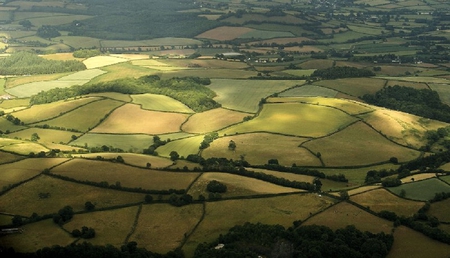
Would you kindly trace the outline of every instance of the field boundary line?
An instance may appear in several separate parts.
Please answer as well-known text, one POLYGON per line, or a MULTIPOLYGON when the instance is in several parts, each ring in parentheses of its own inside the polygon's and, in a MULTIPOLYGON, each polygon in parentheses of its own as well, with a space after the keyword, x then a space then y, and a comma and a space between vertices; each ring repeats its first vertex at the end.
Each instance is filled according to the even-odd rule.
POLYGON ((182 249, 192 234, 196 231, 199 226, 203 221, 206 216, 206 202, 202 202, 202 214, 199 220, 193 228, 187 233, 185 233, 184 237, 179 246, 180 249, 182 249))
POLYGON ((130 238, 134 233, 138 225, 138 223, 142 209, 143 204, 140 204, 136 214, 135 219, 130 231, 125 238, 123 243, 125 246, 128 242, 130 238))
POLYGON ((198 180, 204 173, 205 172, 200 172, 202 173, 198 173, 200 174, 190 183, 186 189, 186 193, 188 193, 190 189, 198 180))

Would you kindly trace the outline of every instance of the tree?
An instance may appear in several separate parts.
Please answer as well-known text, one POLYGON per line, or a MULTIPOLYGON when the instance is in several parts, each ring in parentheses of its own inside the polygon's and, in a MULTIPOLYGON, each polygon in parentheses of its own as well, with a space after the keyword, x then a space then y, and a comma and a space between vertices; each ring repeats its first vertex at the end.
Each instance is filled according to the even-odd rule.
POLYGON ((27 29, 27 30, 31 28, 33 26, 31 22, 28 20, 23 20, 19 22, 19 26, 20 25, 27 29))
POLYGON ((85 203, 85 210, 87 211, 91 211, 95 209, 95 205, 91 202, 89 201, 85 203))
POLYGON ((236 147, 236 143, 232 140, 230 140, 228 147, 229 150, 234 151, 235 151, 236 147))
POLYGON ((39 140, 40 138, 38 134, 37 133, 33 133, 31 136, 31 141, 34 141, 35 142, 39 140))
POLYGON ((349 199, 349 195, 347 191, 343 190, 344 191, 340 191, 339 194, 340 198, 343 200, 347 200, 349 199))
POLYGON ((227 190, 227 186, 224 184, 216 180, 213 180, 209 182, 207 186, 207 191, 211 192, 212 193, 225 193, 227 190))
POLYGON ((70 220, 73 216, 74 212, 72 207, 70 206, 65 206, 65 207, 59 210, 58 213, 53 216, 53 221, 57 224, 61 225, 70 220))
POLYGON ((319 178, 315 178, 313 181, 313 186, 314 184, 315 191, 319 192, 321 191, 322 183, 320 179, 319 178))
POLYGON ((151 203, 153 201, 153 197, 149 194, 148 194, 146 195, 145 196, 145 203, 151 203))
POLYGON ((269 159, 268 162, 269 165, 279 165, 278 159, 269 159))
POLYGON ((175 161, 179 159, 179 154, 175 151, 171 151, 169 155, 170 155, 170 159, 173 161, 175 161))

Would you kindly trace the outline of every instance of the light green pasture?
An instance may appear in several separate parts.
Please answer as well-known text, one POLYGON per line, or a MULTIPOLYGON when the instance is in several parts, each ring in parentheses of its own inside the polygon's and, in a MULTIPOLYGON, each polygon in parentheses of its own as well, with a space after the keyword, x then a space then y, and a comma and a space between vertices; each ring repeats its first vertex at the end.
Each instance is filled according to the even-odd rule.
POLYGON ((157 149, 158 155, 165 157, 170 157, 170 152, 175 151, 181 156, 187 157, 190 154, 198 154, 199 152, 200 143, 203 141, 204 137, 203 135, 199 135, 201 136, 196 136, 172 141, 158 148, 157 149))
POLYGON ((397 187, 387 188, 390 191, 398 195, 400 195, 401 190, 404 190, 407 198, 426 201, 434 198, 436 193, 446 192, 450 192, 450 186, 440 180, 435 178, 424 180, 412 183, 408 183, 397 187))
POLYGON ((438 92, 440 98, 442 102, 447 103, 445 104, 450 105, 450 83, 448 84, 443 84, 429 83, 430 88, 435 91, 438 92))
POLYGON ((287 97, 306 96, 312 96, 331 97, 335 97, 338 93, 337 91, 330 89, 318 86, 312 85, 305 85, 291 89, 288 90, 279 94, 280 97, 287 97))
POLYGON ((44 25, 56 26, 59 25, 68 24, 76 20, 83 20, 91 18, 93 16, 81 15, 51 15, 53 16, 41 17, 29 18, 28 20, 36 27, 38 28, 44 25))
POLYGON ((126 151, 137 152, 142 152, 146 148, 153 144, 153 136, 140 134, 136 135, 105 134, 100 134, 88 133, 73 141, 69 145, 85 147, 83 146, 92 147, 111 146, 115 148, 119 148, 126 151))
POLYGON ((27 155, 32 152, 37 153, 43 151, 47 153, 48 149, 41 145, 37 143, 25 141, 18 141, 10 142, 9 144, 5 145, 3 144, 4 142, 2 138, 0 141, 0 150, 4 150, 4 151, 16 153, 22 155, 27 155))
POLYGON ((152 94, 140 94, 138 95, 131 95, 133 101, 131 102, 141 105, 142 109, 143 109, 172 112, 187 113, 193 113, 195 112, 184 104, 174 99, 164 95, 152 94))
POLYGON ((44 144, 47 143, 67 143, 72 140, 72 135, 78 136, 81 134, 72 132, 57 130, 48 129, 34 128, 30 128, 23 130, 19 131, 9 134, 10 137, 26 140, 31 140, 32 134, 37 133, 40 139, 37 141, 44 144))
POLYGON ((379 90, 384 87, 385 81, 381 79, 369 78, 351 78, 347 79, 326 80, 320 81, 313 83, 316 85, 325 87, 333 89, 353 96, 361 96, 365 94, 373 94, 379 90))
POLYGON ((16 125, 15 125, 7 120, 3 117, 0 117, 0 131, 4 132, 2 133, 8 132, 6 131, 12 132, 26 128, 27 127, 16 125))

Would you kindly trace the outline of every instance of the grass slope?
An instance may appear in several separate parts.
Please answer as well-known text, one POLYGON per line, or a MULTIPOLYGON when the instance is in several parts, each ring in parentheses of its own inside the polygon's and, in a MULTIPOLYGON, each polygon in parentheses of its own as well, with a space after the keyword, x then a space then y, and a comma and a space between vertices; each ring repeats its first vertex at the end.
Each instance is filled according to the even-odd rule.
POLYGON ((244 118, 251 115, 251 114, 239 112, 234 111, 221 108, 218 108, 195 114, 188 118, 188 120, 183 124, 181 129, 186 132, 193 133, 206 133, 218 130, 236 123, 243 121, 244 118))

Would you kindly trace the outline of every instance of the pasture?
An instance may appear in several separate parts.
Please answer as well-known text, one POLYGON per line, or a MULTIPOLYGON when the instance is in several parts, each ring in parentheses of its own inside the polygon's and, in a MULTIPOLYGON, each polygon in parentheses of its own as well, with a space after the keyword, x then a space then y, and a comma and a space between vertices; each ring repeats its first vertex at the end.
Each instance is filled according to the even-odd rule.
POLYGON ((428 212, 427 211, 427 215, 430 215, 436 217, 442 222, 450 222, 450 199, 446 199, 441 201, 432 203, 428 212))
POLYGON ((283 97, 300 97, 311 96, 330 97, 334 97, 336 96, 338 92, 334 90, 318 86, 312 85, 304 85, 302 86, 293 88, 283 92, 278 95, 278 96, 283 97))
POLYGON ((409 161, 419 157, 420 152, 415 150, 400 146, 388 140, 373 130, 373 129, 361 122, 357 122, 338 132, 330 136, 307 142, 301 145, 315 153, 320 152, 322 161, 328 166, 353 166, 374 164, 382 162, 387 162, 392 157, 396 157, 401 162, 409 161))
POLYGON ((91 98, 81 98, 73 100, 63 101, 59 101, 46 104, 34 105, 29 108, 18 111, 13 113, 14 116, 19 118, 19 119, 26 124, 30 124, 45 120, 51 119, 56 117, 96 100, 99 100, 99 98, 93 97, 91 98))
MULTIPOLYGON (((175 77, 187 77, 191 76, 196 77, 205 77, 213 79, 245 79, 256 76, 258 74, 254 71, 239 69, 229 69, 215 68, 211 69, 197 68, 192 68, 190 69, 185 69, 175 70, 171 69, 166 71, 162 71, 162 74, 160 74, 162 79, 169 79, 175 77)), ((239 83, 244 82, 243 80, 239 83)), ((212 85, 208 86, 209 87, 212 85)))
POLYGON ((213 180, 219 181, 227 186, 227 192, 220 195, 224 198, 236 196, 246 196, 264 194, 277 194, 281 193, 304 192, 304 190, 286 187, 281 186, 256 179, 242 176, 225 173, 212 173, 203 173, 196 181, 191 187, 187 193, 191 195, 196 199, 200 194, 207 198, 209 193, 206 189, 209 182, 213 180))
POLYGON ((82 48, 87 49, 96 48, 100 48, 101 46, 100 40, 96 38, 87 37, 79 36, 68 36, 62 35, 60 36, 55 38, 55 40, 60 41, 62 40, 64 44, 76 48, 82 48))
POLYGON ((176 207, 166 204, 153 204, 149 205, 144 205, 139 217, 136 229, 128 241, 136 241, 139 245, 139 246, 155 252, 166 253, 175 249, 180 246, 185 237, 192 231, 201 218, 203 209, 201 204, 197 204, 180 207, 176 207))
POLYGON ((71 141, 73 136, 79 137, 80 133, 77 133, 66 131, 48 129, 34 128, 30 128, 28 129, 22 130, 9 134, 9 137, 26 140, 30 140, 31 142, 32 135, 36 133, 40 139, 36 141, 43 144, 50 143, 61 143, 65 144, 71 141))
POLYGON ((133 152, 142 152, 142 150, 149 147, 153 142, 153 137, 149 135, 141 134, 131 134, 127 135, 123 134, 106 134, 88 133, 83 135, 75 140, 68 143, 73 146, 90 147, 100 147, 104 145, 122 149, 123 150, 133 152))
POLYGON ((267 164, 268 160, 273 159, 277 159, 280 165, 288 166, 292 166, 294 163, 300 166, 320 166, 321 164, 317 157, 304 148, 298 147, 308 139, 304 138, 286 136, 277 134, 263 133, 247 133, 242 134, 222 137, 214 141, 207 149, 203 150, 202 155, 204 158, 219 157, 224 157, 228 159, 238 160, 243 158, 252 165, 260 165, 267 164), (235 142, 236 147, 234 151, 229 149, 228 147, 231 140, 235 142))
POLYGON ((190 154, 198 154, 200 145, 204 138, 204 135, 200 135, 198 136, 194 136, 175 140, 171 141, 168 143, 164 145, 157 148, 158 155, 162 156, 163 157, 170 157, 170 152, 172 151, 176 151, 180 156, 181 157, 186 157, 190 154))
POLYGON ((438 77, 434 77, 416 76, 412 77, 414 76, 408 77, 410 76, 407 76, 403 77, 380 77, 380 78, 388 80, 396 80, 409 82, 424 83, 428 83, 445 84, 449 84, 450 81, 447 79, 438 77))
POLYGON ((386 163, 388 164, 377 165, 368 167, 352 168, 316 168, 327 175, 342 174, 344 174, 349 181, 350 184, 355 184, 359 185, 364 183, 365 177, 368 171, 373 170, 378 170, 385 169, 387 170, 392 169, 394 170, 398 168, 398 165, 395 165, 391 163, 386 163))
POLYGON ((333 89, 337 91, 357 97, 362 96, 365 94, 373 94, 383 88, 385 84, 385 80, 372 78, 350 78, 348 79, 325 80, 316 82, 315 81, 314 85, 322 86, 328 88, 333 89))
POLYGON ((6 80, 5 88, 11 88, 15 87, 19 85, 35 82, 44 81, 49 81, 56 80, 69 74, 70 73, 58 73, 56 74, 43 74, 26 76, 8 77, 6 80))
POLYGON ((181 46, 196 45, 200 45, 203 43, 200 41, 195 39, 185 38, 180 38, 167 37, 163 38, 159 38, 144 40, 132 40, 128 41, 124 40, 102 40, 101 45, 106 48, 121 48, 142 47, 155 47, 159 48, 161 46, 181 46))
POLYGON ((279 38, 292 37, 296 36, 292 33, 287 31, 277 31, 265 30, 261 30, 257 29, 259 30, 252 30, 238 36, 237 38, 242 39, 264 39, 279 38))
POLYGON ((69 24, 75 21, 79 21, 91 18, 93 16, 83 15, 57 15, 51 14, 50 16, 42 17, 38 17, 28 18, 29 21, 36 27, 40 27, 44 25, 56 26, 60 25, 69 24))
POLYGON ((132 102, 141 106, 142 109, 161 111, 167 112, 188 113, 193 113, 195 112, 184 104, 170 97, 164 95, 152 94, 140 94, 138 95, 130 95, 133 100, 132 102))
POLYGON ((60 127, 70 129, 74 129, 80 131, 85 132, 90 130, 100 123, 112 110, 118 107, 124 103, 122 102, 106 99, 89 103, 74 110, 68 113, 62 115, 53 119, 43 122, 38 123, 37 125, 43 125, 47 124, 51 127, 60 127), (86 116, 87 113, 90 116, 86 116))
POLYGON ((225 40, 232 40, 240 37, 241 36, 254 30, 254 29, 249 28, 245 27, 237 27, 224 26, 216 28, 215 28, 211 30, 207 31, 196 36, 196 38, 203 39, 209 39, 222 41, 225 40))
POLYGON ((316 177, 312 176, 297 174, 292 173, 275 171, 266 169, 254 168, 247 168, 247 170, 251 171, 258 172, 270 175, 272 175, 279 178, 284 178, 293 181, 303 182, 307 182, 312 183, 315 178, 316 177))
POLYGON ((82 214, 77 214, 67 223, 63 225, 64 230, 71 232, 75 229, 81 230, 82 226, 92 227, 95 231, 95 238, 84 240, 95 245, 105 245, 109 244, 118 248, 125 243, 124 242, 128 234, 130 233, 138 211, 138 206, 124 208, 104 211, 98 211, 82 214))
POLYGON ((39 215, 51 214, 68 205, 72 207, 74 211, 83 211, 85 202, 90 201, 96 205, 96 208, 102 208, 109 207, 131 203, 138 203, 144 200, 144 194, 116 191, 118 190, 106 189, 80 184, 57 179, 44 175, 38 177, 15 188, 0 196, 0 201, 2 204, 0 211, 25 216, 29 216, 35 212, 39 215), (49 198, 40 198, 39 193, 49 194, 49 198), (22 205, 17 205, 19 203, 22 205))
POLYGON ((0 108, 5 109, 13 109, 11 110, 17 109, 21 109, 27 107, 29 104, 29 99, 23 98, 25 99, 12 99, 5 101, 5 100, 0 103, 0 108))
POLYGON ((129 77, 138 78, 143 76, 157 74, 159 71, 145 67, 133 65, 129 62, 123 62, 103 67, 102 66, 102 70, 107 72, 93 79, 90 83, 95 83, 106 82, 129 77))
POLYGON ((0 164, 13 162, 22 159, 24 158, 21 156, 20 156, 6 152, 0 151, 0 164))
POLYGON ((141 167, 146 168, 148 163, 150 163, 152 168, 162 169, 172 165, 174 163, 169 159, 156 156, 147 155, 134 153, 113 153, 108 152, 104 153, 97 153, 77 154, 71 156, 91 159, 95 159, 100 156, 105 159, 114 159, 120 156, 124 159, 124 163, 129 165, 141 167))
POLYGON ((4 118, 0 117, 0 131, 5 132, 12 132, 20 130, 25 128, 27 127, 16 125, 15 125, 9 121, 4 118))
POLYGON ((88 180, 86 181, 98 182, 107 181, 111 186, 119 182, 122 187, 139 188, 150 190, 152 190, 186 189, 189 185, 198 175, 198 173, 188 173, 159 171, 150 169, 138 168, 108 161, 101 161, 81 159, 74 159, 52 169, 52 173, 76 179, 81 181, 88 180))
POLYGON ((21 155, 29 155, 31 152, 36 153, 43 151, 45 152, 49 151, 47 148, 37 143, 25 141, 18 141, 20 140, 12 142, 6 145, 4 145, 4 141, 0 141, 0 150, 4 150, 3 151, 15 153, 21 155))
POLYGON ((348 115, 341 111, 335 109, 317 105, 297 103, 273 103, 271 104, 265 104, 258 116, 250 120, 234 126, 225 129, 220 131, 220 135, 231 135, 239 133, 256 132, 269 132, 295 136, 308 137, 321 137, 339 131, 357 120, 353 117, 348 115), (331 119, 322 119, 324 116, 331 119))
POLYGON ((397 85, 399 86, 410 87, 416 89, 428 89, 428 85, 422 82, 412 82, 406 81, 392 80, 388 80, 386 86, 393 86, 397 85))
POLYGON ((187 120, 188 114, 174 113, 144 110, 139 105, 131 104, 126 104, 121 107, 116 109, 98 126, 91 131, 94 133, 107 133, 130 134, 136 134, 140 133, 149 134, 157 134, 178 132, 183 122, 187 120))
POLYGON ((221 108, 217 108, 200 113, 197 113, 189 117, 186 122, 182 125, 181 129, 186 132, 191 133, 205 133, 219 130, 221 129, 237 123, 242 122, 245 117, 253 115, 252 114, 234 111, 226 109, 221 108))
POLYGON ((429 83, 428 85, 430 86, 431 90, 438 92, 440 98, 442 102, 448 105, 450 105, 450 84, 439 84, 429 83))
POLYGON ((128 59, 110 56, 94 56, 96 57, 91 57, 83 61, 87 69, 93 69, 111 65, 123 62, 127 62, 129 60, 128 59))
POLYGON ((351 196, 350 200, 355 202, 365 207, 368 207, 375 212, 379 212, 384 210, 394 212, 399 216, 411 217, 426 203, 417 201, 413 201, 401 198, 384 189, 377 189, 371 191, 351 196))
MULTIPOLYGON (((13 216, 8 215, 4 215, 0 214, 0 226, 4 226, 11 225, 13 216)), ((0 239, 0 243, 1 245, 1 241, 0 239)))
POLYGON ((405 192, 405 197, 410 199, 417 200, 426 201, 434 198, 436 193, 446 192, 450 192, 450 185, 447 184, 436 178, 432 178, 430 179, 424 180, 412 183, 403 184, 400 186, 388 188, 388 190, 392 192, 397 195, 401 195, 400 194, 403 189, 405 192))
POLYGON ((124 102, 131 102, 132 100, 132 99, 129 94, 125 94, 114 92, 101 92, 97 93, 91 93, 85 96, 90 97, 98 97, 107 98, 124 102))
POLYGON ((67 160, 62 158, 46 159, 35 159, 31 158, 18 161, 11 163, 0 165, 0 189, 2 189, 8 185, 18 183, 26 180, 38 175, 45 169, 50 168, 67 160))
POLYGON ((198 244, 211 241, 220 235, 225 233, 232 227, 236 225, 241 225, 247 222, 254 223, 279 224, 285 227, 292 226, 292 222, 296 220, 304 220, 310 216, 310 212, 314 213, 318 211, 323 210, 330 206, 334 202, 326 197, 320 197, 314 194, 293 194, 291 195, 257 199, 228 200, 217 202, 210 202, 206 203, 206 212, 205 217, 192 235, 190 235, 183 249, 187 257, 192 257, 194 249, 198 244))

